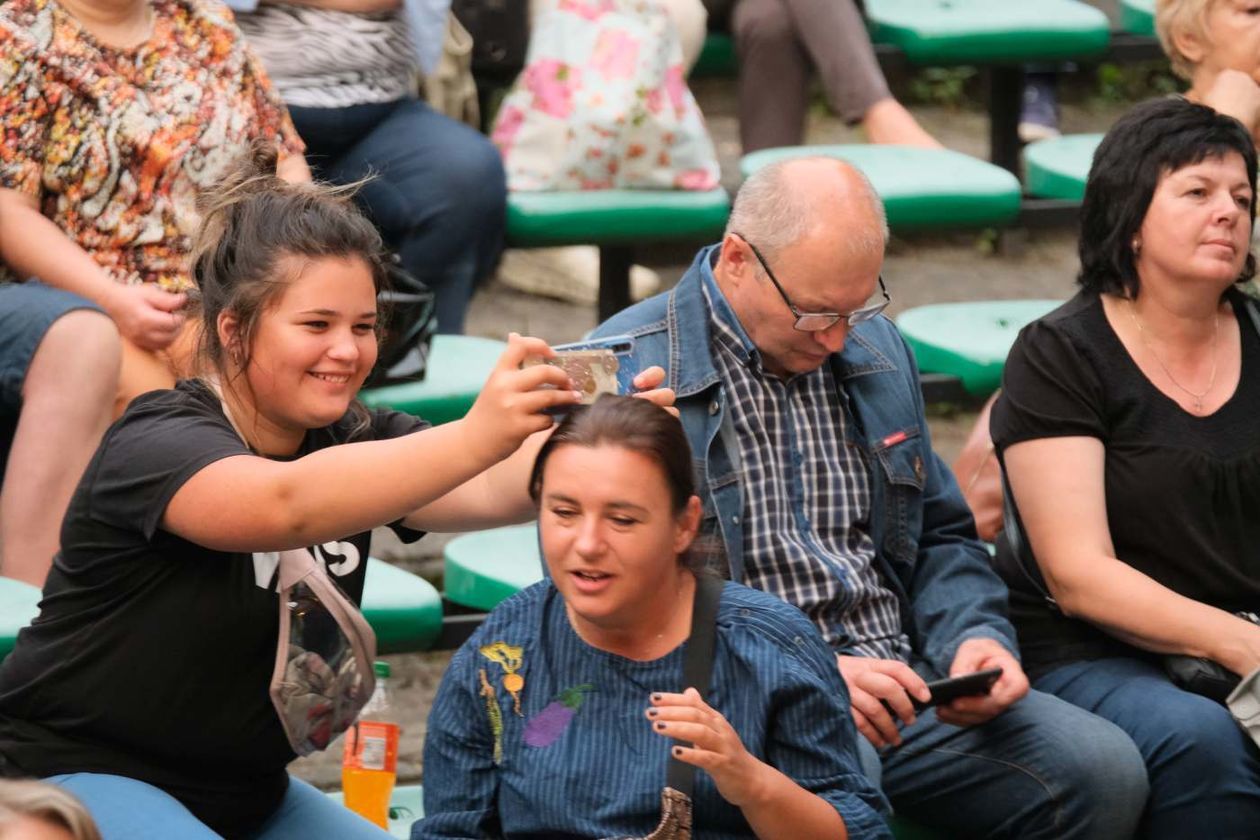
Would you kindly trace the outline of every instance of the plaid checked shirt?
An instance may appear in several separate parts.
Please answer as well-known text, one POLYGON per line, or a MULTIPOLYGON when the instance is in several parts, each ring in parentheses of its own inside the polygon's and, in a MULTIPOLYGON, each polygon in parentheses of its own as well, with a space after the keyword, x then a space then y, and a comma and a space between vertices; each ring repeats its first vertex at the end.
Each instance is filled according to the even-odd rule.
POLYGON ((710 313, 711 345, 716 366, 727 390, 730 417, 735 429, 743 475, 745 538, 745 584, 769 592, 800 608, 818 626, 828 643, 846 653, 908 662, 912 646, 902 629, 897 598, 884 584, 874 566, 875 547, 865 527, 871 508, 870 472, 862 451, 845 441, 845 410, 836 398, 837 387, 830 365, 783 380, 764 370, 760 357, 716 284, 707 276, 702 285, 710 313))

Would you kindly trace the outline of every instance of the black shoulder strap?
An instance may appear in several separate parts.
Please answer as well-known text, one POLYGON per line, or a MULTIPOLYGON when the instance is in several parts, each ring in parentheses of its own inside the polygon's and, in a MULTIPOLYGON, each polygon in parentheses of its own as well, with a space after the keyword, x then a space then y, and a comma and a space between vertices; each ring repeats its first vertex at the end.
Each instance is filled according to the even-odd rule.
POLYGON ((1248 296, 1244 301, 1244 308, 1257 332, 1260 333, 1260 306, 1255 299, 1248 296))
MULTIPOLYGON (((683 688, 695 687, 703 697, 708 697, 711 680, 716 639, 716 617, 724 581, 712 575, 702 574, 697 577, 693 606, 692 626, 683 660, 683 688)), ((692 796, 695 768, 671 756, 668 767, 666 785, 688 796, 692 796)))
POLYGON ((1050 592, 1033 556, 1030 543, 1023 531, 1021 520, 1005 475, 1004 470, 1001 477, 1003 496, 1003 532, 1015 565, 1052 611, 1059 612, 1058 604, 1050 592))

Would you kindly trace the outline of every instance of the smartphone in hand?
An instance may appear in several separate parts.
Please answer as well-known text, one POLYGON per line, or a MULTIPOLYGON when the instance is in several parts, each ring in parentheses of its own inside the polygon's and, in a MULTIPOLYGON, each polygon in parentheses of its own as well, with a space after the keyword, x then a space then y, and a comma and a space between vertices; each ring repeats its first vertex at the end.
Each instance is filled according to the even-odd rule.
POLYGON ((925 703, 915 698, 911 698, 916 712, 920 712, 931 706, 945 705, 961 697, 987 695, 1004 671, 1000 667, 980 671, 957 677, 928 682, 927 686, 931 694, 930 700, 925 703))
MULTIPOLYGON (((523 362, 522 368, 540 364, 549 364, 564 369, 582 396, 580 404, 591 404, 602 394, 633 394, 633 380, 638 371, 634 361, 634 338, 627 336, 616 336, 608 338, 555 346, 556 355, 552 358, 530 357, 523 362)), ((567 412, 567 408, 556 408, 547 412, 559 415, 567 412)))

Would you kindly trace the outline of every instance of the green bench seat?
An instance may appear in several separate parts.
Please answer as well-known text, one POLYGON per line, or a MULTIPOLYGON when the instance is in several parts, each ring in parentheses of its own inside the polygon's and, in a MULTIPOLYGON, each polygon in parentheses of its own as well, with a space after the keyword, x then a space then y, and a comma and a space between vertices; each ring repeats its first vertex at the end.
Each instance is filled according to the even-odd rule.
POLYGON ((468 534, 455 538, 448 543, 444 555, 444 596, 450 601, 463 607, 486 611, 493 609, 499 602, 542 578, 542 568, 535 523, 492 529, 468 534))
POLYGON ((376 633, 378 654, 421 651, 431 648, 442 630, 443 610, 440 596, 436 589, 425 579, 375 558, 369 558, 362 603, 362 612, 376 633))
POLYGON ((1094 153, 1102 139, 1103 134, 1083 134, 1053 138, 1030 144, 1024 150, 1028 194, 1038 197, 1078 201, 1083 199, 1087 177, 1092 163, 1094 153))
POLYGON ((688 77, 692 78, 721 77, 735 77, 738 71, 738 63, 733 36, 724 32, 708 32, 702 46, 701 51, 688 77))
POLYGON ((1134 35, 1155 36, 1155 19, 1154 6, 1155 0, 1120 0, 1121 29, 1134 35))
POLYGON ((814 156, 825 156, 843 159, 862 171, 870 180, 884 203, 890 226, 896 230, 968 226, 975 227, 1001 226, 1013 222, 1020 210, 1021 190, 1019 182, 1010 172, 982 160, 950 150, 876 145, 824 145, 767 149, 746 155, 741 162, 741 172, 746 177, 767 164, 786 159, 814 156))
POLYGON ((897 317, 896 324, 913 350, 922 371, 957 376, 967 391, 976 396, 987 396, 1000 386, 1003 367, 1011 346, 1022 327, 1060 305, 1061 301, 1047 300, 1008 300, 928 305, 907 310, 897 317))
POLYGON ((631 245, 646 241, 689 241, 709 239, 722 230, 729 212, 729 198, 723 189, 709 191, 597 190, 574 192, 514 192, 509 196, 507 229, 509 244, 516 247, 538 247, 588 244, 603 245, 631 245))
POLYGON ((36 617, 42 590, 31 585, 7 578, 0 577, 0 659, 4 658, 13 648, 18 632, 36 617))
POLYGON ((484 383, 506 346, 502 341, 469 336, 437 335, 433 340, 424 381, 380 387, 362 391, 359 396, 368 407, 392 408, 418 416, 436 425, 462 418, 476 399, 484 383))
POLYGON ((577 245, 595 245, 600 247, 600 285, 598 315, 601 322, 630 304, 629 274, 635 246, 646 243, 684 242, 695 243, 712 241, 720 235, 729 213, 730 201, 726 192, 720 188, 708 191, 660 190, 601 190, 566 192, 512 192, 508 198, 507 235, 509 246, 523 248, 577 245))
MULTIPOLYGON (((866 0, 866 21, 873 42, 899 48, 911 63, 925 65, 1017 63, 1087 57, 1103 53, 1110 41, 1108 21, 1100 11, 1075 0, 964 0, 866 0)), ((692 72, 693 77, 732 76, 737 73, 738 60, 732 35, 721 32, 709 32, 692 72)), ((1153 36, 1153 0, 1122 0, 1122 19, 1125 31, 1153 36)))
POLYGON ((1110 43, 1110 25, 1104 13, 1076 0, 903 0, 865 0, 868 29, 874 41, 898 46, 912 63, 922 65, 993 64, 1080 59, 1101 55, 1110 43))

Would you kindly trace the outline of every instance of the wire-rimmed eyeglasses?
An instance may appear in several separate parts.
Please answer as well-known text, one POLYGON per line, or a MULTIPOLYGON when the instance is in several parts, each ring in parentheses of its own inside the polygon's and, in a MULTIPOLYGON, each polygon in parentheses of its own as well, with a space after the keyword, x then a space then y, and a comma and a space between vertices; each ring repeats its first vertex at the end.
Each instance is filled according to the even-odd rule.
POLYGON ((794 328, 799 331, 808 332, 819 332, 829 329, 841 320, 846 320, 850 327, 877 317, 890 304, 891 299, 881 275, 877 278, 883 300, 846 313, 828 312, 802 312, 790 299, 756 246, 740 233, 731 232, 748 246, 795 318, 794 328))

